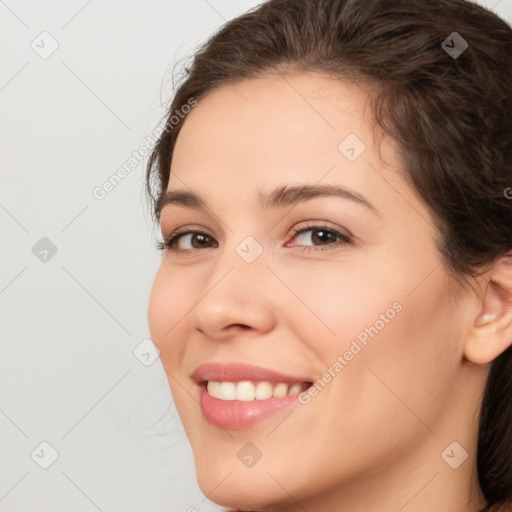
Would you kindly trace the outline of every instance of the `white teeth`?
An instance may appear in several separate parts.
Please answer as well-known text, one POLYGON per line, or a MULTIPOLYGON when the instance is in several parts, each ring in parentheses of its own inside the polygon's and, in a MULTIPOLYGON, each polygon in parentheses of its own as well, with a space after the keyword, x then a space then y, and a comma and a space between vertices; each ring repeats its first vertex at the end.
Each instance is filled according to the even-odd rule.
POLYGON ((255 398, 259 400, 268 399, 272 397, 272 385, 268 382, 259 382, 256 387, 255 396, 255 398))
POLYGON ((303 384, 299 383, 295 383, 291 384, 283 383, 272 384, 264 381, 255 383, 250 381, 230 382, 208 381, 207 386, 207 391, 212 397, 224 400, 236 400, 243 401, 264 400, 273 397, 282 397, 297 394, 303 390, 303 384))
POLYGON ((300 393, 302 390, 302 385, 297 383, 298 384, 295 384, 291 385, 288 391, 288 395, 291 395, 300 393))
POLYGON ((235 400, 246 401, 250 401, 254 400, 255 396, 255 386, 249 381, 240 381, 236 386, 235 400))
POLYGON ((280 383, 276 385, 275 385, 273 389, 273 397, 283 397, 287 395, 288 391, 288 385, 284 383, 280 383))
POLYGON ((236 387, 235 383, 231 382, 221 382, 219 388, 219 393, 222 397, 222 399, 227 400, 235 400, 236 396, 236 387))
POLYGON ((207 390, 210 395, 215 397, 219 397, 220 395, 220 382, 216 381, 208 381, 207 386, 207 390))

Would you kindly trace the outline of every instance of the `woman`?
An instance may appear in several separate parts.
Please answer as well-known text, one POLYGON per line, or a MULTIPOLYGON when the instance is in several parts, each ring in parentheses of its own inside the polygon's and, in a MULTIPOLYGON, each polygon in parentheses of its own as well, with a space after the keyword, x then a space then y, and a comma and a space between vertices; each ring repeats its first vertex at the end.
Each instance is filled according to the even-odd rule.
POLYGON ((163 237, 163 257, 153 285, 148 312, 149 325, 193 452, 199 485, 207 498, 229 509, 277 511, 510 511, 512 490, 512 29, 484 7, 462 0, 270 0, 226 25, 198 51, 169 108, 165 127, 148 164, 148 187, 163 237))

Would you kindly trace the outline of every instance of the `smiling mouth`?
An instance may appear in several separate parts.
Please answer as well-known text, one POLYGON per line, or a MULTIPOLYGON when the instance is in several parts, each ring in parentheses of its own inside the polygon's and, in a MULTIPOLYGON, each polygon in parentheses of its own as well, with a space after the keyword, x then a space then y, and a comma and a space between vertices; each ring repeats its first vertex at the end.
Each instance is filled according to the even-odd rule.
POLYGON ((213 427, 236 430, 249 429, 266 420, 270 421, 273 416, 299 403, 299 395, 313 385, 310 375, 298 373, 290 374, 285 374, 272 369, 234 362, 209 362, 198 367, 190 376, 196 385, 197 397, 205 421, 213 427))
POLYGON ((220 400, 231 401, 235 400, 248 402, 258 400, 267 400, 271 398, 280 398, 288 396, 297 395, 301 392, 307 390, 312 384, 312 382, 303 382, 291 383, 279 382, 257 381, 240 381, 236 382, 230 381, 215 381, 211 380, 200 383, 207 391, 209 395, 220 400))

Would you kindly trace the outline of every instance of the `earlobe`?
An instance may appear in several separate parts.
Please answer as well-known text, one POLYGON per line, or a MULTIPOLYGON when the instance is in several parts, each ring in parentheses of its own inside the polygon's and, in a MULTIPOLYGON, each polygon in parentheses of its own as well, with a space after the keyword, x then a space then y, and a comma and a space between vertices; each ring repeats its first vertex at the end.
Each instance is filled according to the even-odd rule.
POLYGON ((469 361, 479 364, 486 364, 491 362, 512 345, 512 257, 508 255, 499 260, 490 272, 481 299, 481 308, 468 335, 465 346, 464 355, 469 361))
POLYGON ((495 319, 496 314, 487 313, 483 313, 485 314, 480 314, 475 323, 475 326, 479 327, 479 326, 487 324, 491 322, 495 319))

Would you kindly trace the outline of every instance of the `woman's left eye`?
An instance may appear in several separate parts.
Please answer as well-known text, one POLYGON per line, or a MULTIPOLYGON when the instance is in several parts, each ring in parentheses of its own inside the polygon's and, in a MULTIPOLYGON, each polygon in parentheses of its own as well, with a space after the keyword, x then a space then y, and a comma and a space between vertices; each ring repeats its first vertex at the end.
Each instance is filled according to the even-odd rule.
MULTIPOLYGON (((295 245, 304 245, 304 251, 334 249, 340 246, 351 244, 351 238, 347 235, 326 226, 307 226, 293 230, 294 234, 293 239, 303 243, 294 244, 295 245), (308 240, 313 244, 307 244, 308 240)), ((202 249, 212 247, 218 247, 218 243, 209 234, 199 231, 188 230, 188 231, 174 232, 162 242, 157 242, 157 247, 160 251, 166 249, 173 252, 190 252, 196 249, 202 249), (192 247, 187 248, 179 247, 183 241, 187 241, 192 247), (208 244, 214 244, 209 246, 208 244)), ((290 245, 286 244, 287 248, 290 245)))
POLYGON ((350 237, 334 229, 323 226, 309 226, 293 230, 295 234, 294 238, 304 242, 297 245, 304 245, 304 249, 306 252, 315 248, 319 250, 326 250, 336 248, 342 245, 346 245, 352 242, 351 241, 350 237), (313 245, 305 245, 308 240, 313 242, 313 245), (319 242, 320 245, 314 245, 315 241, 319 242))

